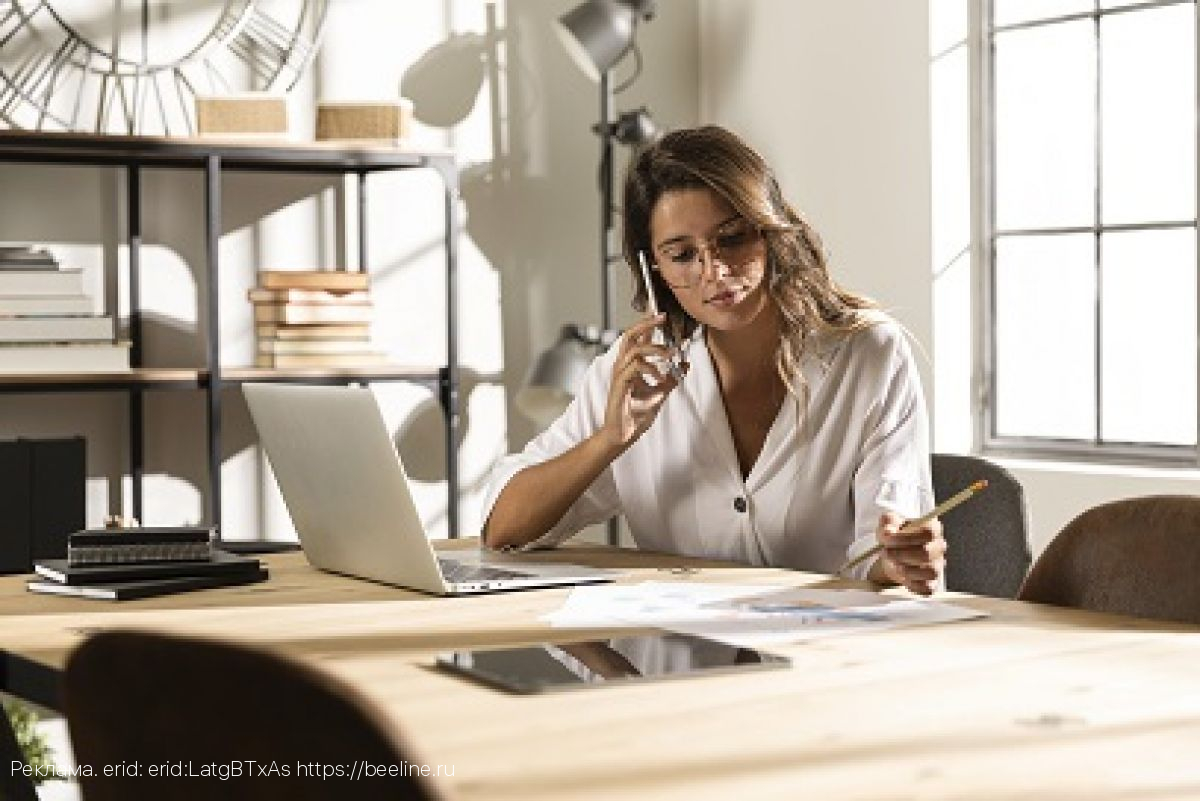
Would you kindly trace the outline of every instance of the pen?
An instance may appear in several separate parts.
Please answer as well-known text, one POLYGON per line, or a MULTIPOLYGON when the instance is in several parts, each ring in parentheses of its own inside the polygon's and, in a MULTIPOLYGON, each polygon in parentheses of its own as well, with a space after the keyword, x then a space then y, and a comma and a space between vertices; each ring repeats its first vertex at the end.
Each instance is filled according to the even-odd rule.
MULTIPOLYGON (((967 500, 981 490, 987 487, 988 481, 980 479, 976 481, 961 491, 937 506, 928 513, 920 517, 905 522, 903 526, 899 529, 899 533, 909 533, 929 521, 951 510, 967 500)), ((882 551, 884 546, 881 542, 858 556, 848 561, 837 571, 837 575, 843 575, 847 571, 882 551)))
MULTIPOLYGON (((638 257, 641 274, 647 290, 647 300, 650 313, 657 318, 660 312, 656 300, 655 292, 651 281, 651 277, 644 251, 638 250, 638 257)), ((675 363, 674 358, 669 358, 667 362, 668 370, 678 383, 683 381, 683 377, 675 363)))

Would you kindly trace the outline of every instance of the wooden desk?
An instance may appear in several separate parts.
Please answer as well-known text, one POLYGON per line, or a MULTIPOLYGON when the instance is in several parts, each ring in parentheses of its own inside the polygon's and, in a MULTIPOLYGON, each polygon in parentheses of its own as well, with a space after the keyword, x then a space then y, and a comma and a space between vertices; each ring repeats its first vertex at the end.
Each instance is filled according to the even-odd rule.
MULTIPOLYGON (((113 605, 25 594, 19 578, 0 579, 0 640, 6 656, 5 687, 44 701, 69 648, 88 632, 99 628, 148 627, 252 642, 300 657, 347 679, 374 699, 421 744, 426 762, 454 767, 452 787, 462 799, 819 799, 958 799, 1130 801, 1200 799, 1200 629, 978 598, 954 599, 992 614, 985 620, 822 640, 778 649, 794 658, 793 670, 526 697, 506 695, 430 669, 436 652, 452 647, 572 639, 579 633, 545 627, 536 617, 559 606, 567 589, 449 599, 439 599, 312 571, 297 553, 268 557, 274 576, 269 584, 113 605)), ((635 568, 629 579, 826 584, 826 577, 785 571, 736 567, 666 556, 586 549, 540 557, 635 568), (677 576, 654 569, 688 562, 707 565, 699 574, 677 576)))

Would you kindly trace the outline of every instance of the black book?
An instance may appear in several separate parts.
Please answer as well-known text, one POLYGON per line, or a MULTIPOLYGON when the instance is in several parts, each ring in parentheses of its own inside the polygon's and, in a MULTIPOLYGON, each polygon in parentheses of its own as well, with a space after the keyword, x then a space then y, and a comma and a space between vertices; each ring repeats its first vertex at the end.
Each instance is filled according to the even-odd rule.
POLYGON ((83 437, 74 438, 37 440, 32 443, 31 480, 32 523, 32 556, 33 560, 65 557, 67 553, 68 534, 85 526, 86 445, 83 437))
POLYGON ((219 550, 214 550, 210 559, 204 561, 154 562, 131 564, 112 564, 70 565, 64 559, 39 560, 34 566, 35 572, 40 576, 65 585, 82 585, 109 582, 122 582, 179 577, 237 576, 256 572, 260 566, 259 561, 252 557, 229 554, 219 550))
POLYGON ((267 569, 259 568, 252 572, 241 574, 220 575, 184 576, 169 578, 147 579, 82 585, 61 583, 50 581, 32 581, 27 584, 28 591, 103 600, 129 600, 203 589, 249 584, 265 580, 268 576, 267 569))
POLYGON ((209 542, 213 536, 212 529, 197 527, 138 527, 136 528, 114 528, 86 529, 74 532, 69 537, 69 544, 93 546, 105 545, 203 543, 209 542))
POLYGON ((32 509, 30 501, 31 489, 31 445, 29 440, 0 441, 0 520, 4 521, 0 529, 0 573, 20 573, 29 571, 32 560, 32 509))

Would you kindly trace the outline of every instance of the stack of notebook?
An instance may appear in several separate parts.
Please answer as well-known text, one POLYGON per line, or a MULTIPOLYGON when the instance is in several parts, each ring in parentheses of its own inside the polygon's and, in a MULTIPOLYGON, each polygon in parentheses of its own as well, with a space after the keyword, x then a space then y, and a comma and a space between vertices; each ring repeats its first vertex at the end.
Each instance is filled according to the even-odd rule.
POLYGON ((33 592, 112 600, 125 600, 193 590, 252 583, 267 579, 267 571, 256 558, 231 554, 211 547, 212 531, 198 528, 136 528, 85 530, 69 535, 67 559, 38 560, 34 566, 39 580, 29 582, 28 589, 33 592))

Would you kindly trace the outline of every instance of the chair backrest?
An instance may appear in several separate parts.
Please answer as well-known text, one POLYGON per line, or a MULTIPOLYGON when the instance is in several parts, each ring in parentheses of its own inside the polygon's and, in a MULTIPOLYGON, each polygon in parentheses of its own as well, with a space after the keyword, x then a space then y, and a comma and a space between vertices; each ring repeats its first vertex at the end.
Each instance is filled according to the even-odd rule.
POLYGON ((1149 496, 1111 502, 1089 509, 1068 523, 1040 555, 1018 596, 1022 600, 1165 620, 1200 623, 1200 505, 1200 496, 1149 496))
POLYGON ((79 775, 84 798, 91 801, 179 798, 231 801, 319 801, 350 798, 419 800, 445 799, 441 789, 418 772, 423 763, 377 710, 349 686, 327 674, 275 654, 222 642, 129 631, 93 635, 71 654, 65 672, 64 696, 66 713, 77 764, 92 766, 92 776, 79 775), (140 764, 140 776, 104 776, 104 768, 136 763, 140 764), (149 766, 176 766, 185 776, 148 777, 149 766), (186 773, 202 773, 205 766, 234 775, 224 778, 189 778, 186 773), (367 776, 367 768, 394 767, 393 775, 367 776))
POLYGON ((0 798, 4 801, 37 801, 37 794, 32 777, 28 776, 23 769, 27 763, 18 741, 10 719, 6 711, 0 707, 0 766, 0 798))
POLYGON ((987 489, 941 517, 948 546, 946 572, 947 589, 995 597, 1014 598, 1021 585, 1032 561, 1028 541, 1028 516, 1023 487, 1009 471, 983 458, 973 456, 934 453, 931 461, 934 492, 939 503, 981 478, 988 481, 987 489))

